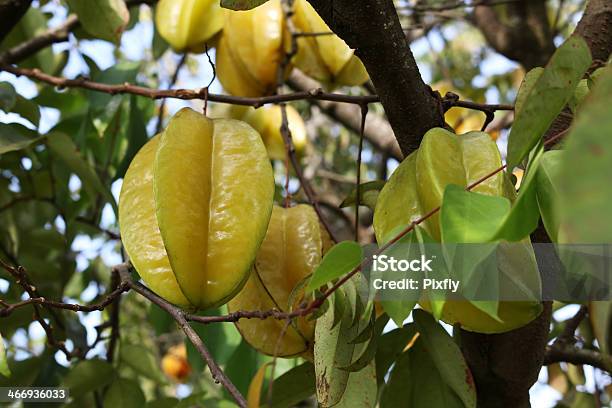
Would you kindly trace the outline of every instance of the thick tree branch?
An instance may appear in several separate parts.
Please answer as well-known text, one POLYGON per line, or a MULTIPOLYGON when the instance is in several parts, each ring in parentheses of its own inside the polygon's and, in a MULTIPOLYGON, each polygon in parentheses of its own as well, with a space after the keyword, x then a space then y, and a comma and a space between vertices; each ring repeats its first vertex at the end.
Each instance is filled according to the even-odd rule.
POLYGON ((608 0, 590 0, 580 21, 575 32, 584 37, 591 50, 592 55, 594 62, 604 62, 608 60, 612 51, 612 3, 608 0))
MULTIPOLYGON (((401 162, 403 155, 396 140, 392 129, 388 122, 382 117, 371 113, 367 116, 364 137, 370 143, 377 149, 401 162)), ((335 120, 354 132, 359 134, 360 128, 360 113, 361 109, 358 106, 317 100, 312 100, 313 104, 320 108, 326 115, 335 120)), ((315 88, 320 88, 321 84, 298 71, 294 70, 287 82, 288 86, 295 91, 300 92, 315 88)))
POLYGON ((364 64, 376 89, 402 151, 406 155, 418 148, 422 137, 430 129, 437 126, 444 127, 443 116, 439 101, 434 97, 422 79, 399 20, 394 4, 392 0, 364 0, 357 2, 349 0, 308 0, 333 31, 346 41, 349 46, 354 49, 364 64))
POLYGON ((473 23, 480 29, 490 46, 498 52, 511 59, 519 62, 527 69, 547 64, 555 49, 547 13, 545 0, 522 0, 504 5, 496 5, 490 1, 488 5, 480 5, 476 7, 472 16, 473 23), (504 16, 502 19, 500 11, 503 7, 504 16))
POLYGON ((577 365, 589 365, 600 369, 607 372, 612 373, 612 357, 608 355, 592 350, 584 349, 580 349, 573 346, 558 344, 554 344, 546 348, 546 352, 544 364, 548 365, 560 362, 565 362, 577 365))
POLYGON ((70 15, 60 26, 46 31, 34 37, 23 43, 19 44, 3 53, 0 56, 0 63, 16 63, 30 56, 52 44, 66 41, 68 38, 69 32, 79 24, 78 19, 75 15, 70 15))

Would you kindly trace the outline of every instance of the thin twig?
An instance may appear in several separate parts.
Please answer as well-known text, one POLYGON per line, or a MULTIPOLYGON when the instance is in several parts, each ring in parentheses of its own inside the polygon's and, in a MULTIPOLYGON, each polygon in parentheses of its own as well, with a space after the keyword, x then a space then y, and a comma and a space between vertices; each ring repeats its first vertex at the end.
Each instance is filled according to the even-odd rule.
MULTIPOLYGON (((178 77, 182 68, 186 62, 188 57, 188 53, 182 54, 182 56, 176 66, 172 76, 168 85, 169 88, 173 88, 178 80, 178 77)), ((164 98, 159 106, 159 110, 157 119, 156 130, 156 134, 161 132, 163 125, 163 120, 165 113, 166 98, 164 98)))

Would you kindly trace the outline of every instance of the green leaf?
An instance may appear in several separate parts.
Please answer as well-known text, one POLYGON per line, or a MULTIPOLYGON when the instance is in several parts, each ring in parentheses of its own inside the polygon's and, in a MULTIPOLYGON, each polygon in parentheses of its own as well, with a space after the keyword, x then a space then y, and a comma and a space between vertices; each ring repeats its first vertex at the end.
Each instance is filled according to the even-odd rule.
POLYGON ((246 395, 252 378, 254 377, 258 370, 261 358, 259 353, 252 347, 246 341, 242 340, 228 361, 225 370, 226 373, 240 392, 246 395))
MULTIPOLYGON (((338 367, 348 366, 352 362, 355 345, 349 342, 358 331, 359 325, 353 325, 353 311, 350 307, 346 307, 340 324, 333 327, 334 317, 334 309, 333 304, 317 321, 315 329, 314 361, 317 387, 317 400, 322 407, 329 407, 335 405, 341 400, 349 381, 350 373, 338 367)), ((331 297, 327 300, 333 303, 335 299, 331 297)), ((346 285, 352 285, 351 279, 346 285)))
POLYGON ((46 135, 48 148, 72 170, 81 180, 85 189, 92 198, 100 194, 106 201, 110 203, 117 215, 117 205, 109 188, 102 183, 94 170, 83 158, 71 138, 64 133, 54 132, 46 135))
POLYGON ((111 364, 105 361, 97 359, 81 361, 73 367, 63 381, 63 386, 69 388, 71 397, 77 398, 87 393, 100 389, 113 382, 115 374, 114 369, 111 364))
POLYGON ((132 344, 122 344, 120 348, 120 357, 122 362, 129 366, 135 371, 141 375, 162 384, 166 381, 160 370, 158 362, 154 354, 145 346, 132 344))
MULTIPOLYGON (((360 185, 360 201, 359 199, 360 205, 364 205, 368 207, 372 210, 374 210, 376 205, 377 199, 380 192, 385 185, 385 181, 379 180, 375 181, 367 182, 360 185)), ((341 208, 347 207, 355 204, 356 200, 357 193, 357 189, 353 189, 340 205, 340 209, 341 208)))
POLYGON ((145 405, 145 397, 138 383, 134 380, 128 379, 117 378, 111 385, 106 393, 103 406, 106 408, 130 408, 141 407, 145 405))
POLYGON ((406 347, 414 338, 418 333, 415 324, 408 324, 403 327, 393 330, 381 336, 380 341, 379 339, 375 358, 376 364, 376 375, 379 382, 383 382, 389 370, 389 369, 396 360, 404 351, 406 347))
POLYGON ((538 171, 543 150, 543 146, 539 146, 533 153, 529 162, 529 166, 521 184, 518 196, 514 201, 511 209, 507 216, 500 226, 495 238, 511 241, 518 241, 526 237, 537 228, 540 215, 537 204, 536 191, 536 176, 538 171))
MULTIPOLYGON (((416 230, 420 228, 418 225, 414 230, 405 235, 383 252, 384 255, 398 259, 413 259, 420 256, 420 247, 416 230)), ((387 313, 397 326, 402 327, 404 321, 410 314, 417 302, 415 297, 401 300, 397 299, 387 300, 381 299, 380 303, 386 313, 387 313)), ((407 227, 402 226, 393 230, 389 235, 395 236, 407 227)), ((387 274, 393 274, 392 270, 387 272, 383 272, 381 278, 384 279, 387 274)), ((374 275, 369 278, 374 280, 374 275)))
MULTIPOLYGON (((359 356, 349 365, 345 367, 340 367, 341 369, 353 372, 362 370, 368 365, 369 365, 374 358, 378 347, 378 341, 390 317, 383 315, 377 319, 371 331, 369 340, 359 356)), ((353 339, 351 343, 356 343, 353 339)))
POLYGON ((377 400, 377 385, 375 364, 372 359, 365 367, 358 371, 351 374, 348 381, 347 385, 341 400, 333 407, 342 408, 371 408, 375 407, 377 400))
POLYGON ((420 309, 413 312, 413 316, 418 329, 424 341, 427 345, 426 349, 444 382, 456 393, 463 402, 465 407, 469 408, 476 407, 476 392, 471 374, 466 362, 458 346, 444 329, 426 312, 420 309))
POLYGON ((6 112, 10 112, 13 108, 16 102, 17 94, 13 85, 7 82, 0 82, 0 109, 6 112))
POLYGON ((146 127, 142 113, 138 107, 136 98, 133 94, 130 98, 130 111, 129 122, 127 131, 128 145, 122 160, 118 167, 114 176, 115 180, 123 177, 129 166, 133 158, 141 147, 148 141, 146 127))
POLYGON ((20 150, 30 146, 40 140, 40 136, 35 131, 31 130, 20 124, 13 123, 9 124, 0 123, 0 155, 8 152, 20 150))
MULTIPOLYGON (((315 373, 313 363, 307 362, 293 368, 274 380, 274 384, 269 408, 282 408, 294 406, 300 402, 308 398, 315 393, 316 389, 315 384, 315 373)), ((267 404, 267 394, 262 399, 262 405, 267 404)))
POLYGON ((71 0, 67 0, 70 9, 77 14, 81 23, 81 27, 89 34, 97 38, 116 43, 120 43, 121 35, 126 27, 129 20, 129 13, 124 0, 97 0, 93 1, 71 0))
POLYGON ((446 243, 480 243, 489 242, 494 236, 500 224, 510 209, 510 201, 503 197, 496 197, 468 191, 457 185, 451 184, 446 187, 441 208, 441 227, 442 241, 446 243))
POLYGON ((577 85, 591 64, 592 60, 588 46, 581 37, 574 35, 564 42, 556 51, 528 94, 524 103, 518 112, 509 137, 507 162, 509 171, 517 166, 542 137, 551 124, 571 98, 577 85))
POLYGON ((267 2, 269 0, 221 0, 221 7, 233 10, 249 10, 261 5, 267 2))
POLYGON ((549 236, 553 242, 558 242, 558 233, 560 222, 559 208, 560 206, 560 199, 559 186, 561 182, 559 175, 560 175, 562 152, 557 150, 547 152, 542 156, 536 178, 536 190, 537 202, 544 226, 549 236))
POLYGON ((314 273, 306 289, 307 293, 313 291, 337 278, 350 272, 362 262, 363 251, 358 243, 350 241, 345 241, 337 244, 329 250, 314 273))
POLYGON ((2 375, 6 377, 10 377, 11 373, 9 368, 3 339, 1 333, 0 336, 0 375, 2 375))
POLYGON ((36 126, 38 127, 40 119, 40 110, 38 105, 30 100, 25 98, 20 95, 16 95, 16 102, 11 111, 18 114, 22 117, 26 119, 36 126))
POLYGON ((612 66, 608 66, 598 79, 578 115, 567 138, 566 148, 562 155, 560 173, 561 182, 560 189, 561 215, 563 228, 560 232, 559 242, 570 243, 612 243, 612 213, 609 208, 612 201, 612 188, 610 188, 610 170, 612 166, 612 138, 608 135, 612 134, 612 116, 609 109, 612 104, 612 66))
MULTIPOLYGON (((414 343, 410 349, 400 355, 396 361, 388 382, 383 390, 380 403, 380 408, 429 408, 433 407, 456 408, 465 408, 464 404, 457 394, 446 384, 428 351, 432 347, 420 336, 414 343)), ((466 373, 461 373, 461 379, 465 378, 466 373)))
POLYGON ((515 116, 518 116, 524 106, 529 94, 533 89, 536 83, 539 79, 544 71, 544 68, 540 67, 536 67, 531 70, 527 73, 523 79, 518 92, 515 103, 515 116))

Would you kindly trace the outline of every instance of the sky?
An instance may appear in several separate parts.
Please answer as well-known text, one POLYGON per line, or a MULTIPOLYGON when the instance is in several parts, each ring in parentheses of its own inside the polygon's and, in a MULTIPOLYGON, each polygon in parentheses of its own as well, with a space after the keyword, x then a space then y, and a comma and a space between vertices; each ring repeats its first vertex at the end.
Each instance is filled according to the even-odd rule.
MULTIPOLYGON (((110 266, 121 262, 121 256, 116 250, 114 243, 108 243, 102 238, 91 239, 87 236, 80 236, 75 239, 72 249, 78 253, 77 260, 77 270, 84 270, 92 259, 100 255, 106 264, 110 266)), ((133 61, 142 60, 145 52, 150 47, 153 34, 152 21, 140 22, 132 29, 124 33, 120 47, 123 54, 133 61)), ((82 40, 78 42, 79 50, 93 59, 102 70, 111 67, 115 62, 112 45, 103 41, 95 40, 82 40)), ((176 86, 184 88, 199 88, 208 83, 212 75, 212 70, 205 55, 192 55, 198 62, 198 69, 195 74, 186 69, 181 70, 176 86)), ((546 369, 542 369, 538 383, 531 390, 532 404, 540 408, 554 407, 561 395, 546 384, 546 369)), ((481 65, 482 75, 476 78, 474 85, 484 85, 484 77, 503 73, 515 68, 516 64, 497 54, 493 54, 481 65)), ((70 42, 53 45, 54 51, 58 52, 69 49, 71 54, 63 75, 67 77, 74 77, 87 71, 87 66, 75 50, 76 42, 73 37, 70 42)), ((13 84, 20 95, 29 98, 36 95, 36 85, 26 78, 17 78, 4 72, 0 72, 0 81, 7 81, 13 84)), ((413 43, 411 48, 417 58, 430 52, 430 46, 439 51, 444 45, 442 38, 433 31, 428 40, 422 39, 413 43)), ((79 313, 80 319, 88 330, 88 341, 93 343, 96 333, 93 327, 100 323, 103 315, 99 312, 87 313, 79 313)), ((39 131, 45 134, 59 119, 59 112, 51 108, 42 108, 39 131)), ((44 332, 38 323, 32 323, 28 329, 29 336, 37 342, 36 352, 42 351, 44 344, 44 332)), ((43 9, 54 14, 49 26, 60 24, 66 17, 65 9, 51 2, 43 9)), ((108 204, 103 211, 102 228, 116 228, 114 213, 108 204)), ((193 102, 169 99, 166 105, 169 116, 185 106, 193 106, 193 102)), ((173 67, 180 57, 168 51, 160 62, 160 66, 173 67)), ((570 318, 579 307, 574 305, 557 311, 555 317, 561 319, 570 318)), ((17 115, 0 112, 0 119, 3 123, 18 122, 28 125, 28 121, 23 123, 17 115)), ((580 389, 593 393, 594 385, 592 371, 586 367, 587 384, 580 389)), ((28 347, 27 339, 22 330, 11 339, 17 346, 28 347)), ((92 285, 83 294, 80 301, 85 302, 92 300, 98 292, 92 285)), ((498 97, 495 91, 489 91, 486 96, 488 103, 498 103, 498 97)), ((112 185, 112 193, 117 201, 121 185, 121 179, 112 185)), ((420 69, 425 81, 429 82, 431 75, 426 66, 420 64, 420 69)), ((167 86, 170 73, 166 70, 160 69, 160 75, 164 82, 161 86, 167 86)), ((502 135, 498 141, 501 152, 505 153, 507 135, 502 135)), ((211 86, 212 93, 222 93, 220 82, 216 79, 211 86)), ((190 390, 188 386, 180 386, 177 392, 178 396, 187 396, 190 390)), ((80 186, 80 182, 75 175, 70 182, 75 192, 80 186)), ((56 358, 60 364, 68 365, 64 355, 58 351, 56 358)), ((0 292, 5 291, 9 283, 0 279, 0 292)), ((89 356, 104 351, 104 345, 100 344, 89 356)), ((153 134, 155 122, 150 122, 148 128, 149 134, 153 134)), ((397 165, 397 161, 391 161, 389 168, 391 173, 397 165)), ((28 357, 24 352, 18 352, 17 358, 28 357)), ((385 330, 390 330, 395 327, 391 322, 385 330)), ((60 231, 64 227, 59 220, 57 226, 60 231)), ((365 161, 372 152, 364 152, 365 161)), ((210 53, 214 61, 214 49, 210 53)), ((201 106, 201 100, 195 103, 201 106)), ((452 32, 444 33, 452 36, 452 32)), ((445 328, 450 331, 450 325, 445 328)), ((297 184, 290 188, 295 189, 297 184)))

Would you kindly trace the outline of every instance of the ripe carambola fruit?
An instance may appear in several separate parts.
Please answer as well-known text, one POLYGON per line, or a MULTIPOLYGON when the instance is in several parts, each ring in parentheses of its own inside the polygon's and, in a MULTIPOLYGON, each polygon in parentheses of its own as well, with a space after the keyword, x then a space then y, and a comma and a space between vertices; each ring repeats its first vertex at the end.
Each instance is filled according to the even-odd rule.
POLYGON ((221 8, 218 0, 160 0, 157 4, 155 10, 155 23, 160 35, 178 52, 191 52, 200 53, 204 51, 206 43, 212 39, 223 27, 224 19, 224 12, 221 8))
MULTIPOLYGON (((374 228, 378 243, 382 245, 387 242, 404 227, 441 205, 445 187, 450 184, 466 187, 501 167, 501 158, 495 142, 485 132, 472 132, 459 136, 442 128, 435 128, 426 133, 418 150, 407 157, 394 172, 379 195, 374 214, 374 228)), ((502 322, 497 321, 467 301, 447 300, 442 311, 442 320, 450 324, 460 323, 465 330, 486 333, 500 333, 524 326, 541 313, 541 303, 534 301, 500 301, 498 314, 502 322)), ((519 282, 526 287, 539 290, 541 285, 540 278, 530 241, 526 239, 516 243, 501 243, 497 251, 497 260, 500 277, 499 286, 504 295, 515 294, 519 282)), ((493 196, 504 196, 512 201, 515 197, 515 191, 503 172, 499 172, 473 188, 472 191, 493 196)), ((434 239, 441 241, 439 212, 421 224, 434 239)), ((432 305, 423 297, 419 304, 429 311, 432 305)))
POLYGON ((125 176, 119 203, 119 217, 123 243, 132 263, 148 287, 169 301, 184 307, 203 309, 220 305, 226 302, 240 290, 248 278, 251 266, 265 233, 272 209, 274 186, 273 172, 260 136, 246 123, 230 119, 210 119, 188 108, 184 108, 173 117, 164 132, 147 143, 134 158, 125 176))
MULTIPOLYGON (((266 236, 260 248, 250 277, 242 291, 227 304, 230 312, 241 310, 269 310, 274 308, 286 312, 298 306, 302 295, 295 296, 295 303, 290 305, 290 296, 294 288, 316 269, 320 262, 324 253, 332 244, 325 230, 321 225, 313 208, 307 205, 300 205, 286 209, 275 205, 266 236)), ((274 355, 279 337, 286 323, 282 320, 268 318, 264 320, 256 319, 242 319, 235 324, 247 342, 264 354, 274 355)), ((278 344, 277 355, 284 357, 308 354, 311 350, 314 333, 314 321, 309 321, 307 317, 295 319, 296 324, 289 326, 278 344)))
MULTIPOLYGON (((282 122, 282 114, 281 107, 277 105, 267 105, 256 109, 251 107, 237 108, 230 108, 228 115, 233 118, 243 120, 253 127, 261 136, 271 159, 284 160, 286 155, 286 150, 284 140, 280 130, 282 122)), ((305 123, 296 109, 287 104, 286 109, 288 127, 291 133, 291 139, 295 150, 298 155, 304 152, 307 142, 307 136, 305 123)))
POLYGON ((289 42, 286 37, 285 22, 280 0, 271 0, 249 11, 226 11, 224 29, 217 48, 216 61, 217 75, 225 90, 232 95, 250 97, 260 96, 273 93, 277 84, 279 67, 285 55, 289 42))
POLYGON ((334 34, 329 27, 306 0, 295 0, 293 22, 298 32, 318 34, 313 36, 298 36, 297 45, 298 49, 293 61, 296 67, 305 73, 321 82, 329 89, 344 85, 349 86, 360 85, 367 81, 368 75, 361 61, 341 38, 334 34))

